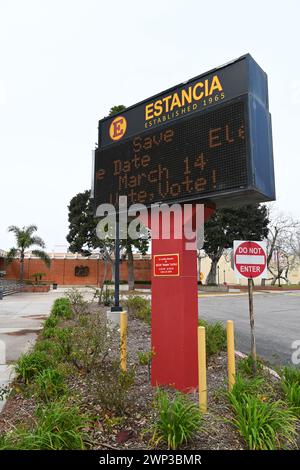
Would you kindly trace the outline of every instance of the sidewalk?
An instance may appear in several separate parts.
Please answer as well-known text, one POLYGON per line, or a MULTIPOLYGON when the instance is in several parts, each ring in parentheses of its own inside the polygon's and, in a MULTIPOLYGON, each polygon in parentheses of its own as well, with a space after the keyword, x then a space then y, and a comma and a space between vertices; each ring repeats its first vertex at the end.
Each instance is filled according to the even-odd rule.
MULTIPOLYGON (((40 330, 42 329, 44 320, 49 316, 54 299, 64 296, 69 289, 63 288, 59 289, 45 293, 19 293, 5 297, 0 302, 0 345, 1 349, 0 353, 0 388, 9 384, 13 379, 13 374, 14 368, 11 364, 17 360, 21 354, 27 351, 34 343, 40 330)), ((92 289, 82 288, 79 290, 83 292, 85 297, 90 300, 93 294, 92 289)), ((0 412, 4 405, 4 401, 0 400, 0 412)))

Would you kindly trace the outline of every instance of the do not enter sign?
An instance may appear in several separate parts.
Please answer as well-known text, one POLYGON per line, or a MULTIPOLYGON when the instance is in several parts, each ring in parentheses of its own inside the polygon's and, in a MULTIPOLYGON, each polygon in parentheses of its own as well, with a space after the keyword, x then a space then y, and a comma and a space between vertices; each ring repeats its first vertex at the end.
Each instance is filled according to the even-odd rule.
POLYGON ((234 268, 235 274, 239 277, 246 278, 250 278, 265 277, 267 270, 267 263, 266 242, 256 241, 234 241, 234 268))

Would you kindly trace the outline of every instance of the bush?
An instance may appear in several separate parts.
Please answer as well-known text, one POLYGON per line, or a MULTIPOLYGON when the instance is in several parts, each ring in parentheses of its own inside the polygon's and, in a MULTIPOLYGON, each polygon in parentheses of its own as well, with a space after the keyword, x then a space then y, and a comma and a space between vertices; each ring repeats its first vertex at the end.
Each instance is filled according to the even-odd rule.
POLYGON ((71 314, 73 313, 74 316, 77 317, 82 314, 86 314, 88 310, 88 302, 84 300, 84 298, 81 292, 74 288, 73 288, 68 291, 67 296, 68 302, 69 300, 71 310, 71 314))
POLYGON ((62 373, 58 370, 53 368, 48 368, 44 370, 36 377, 34 389, 37 396, 43 401, 47 402, 58 399, 62 395, 66 394, 66 387, 64 383, 64 377, 62 373))
POLYGON ((55 331, 55 335, 54 336, 57 342, 57 345, 59 349, 60 353, 60 357, 61 359, 70 360, 72 354, 73 348, 73 329, 69 327, 63 327, 65 328, 60 328, 55 331))
POLYGON ((59 321, 59 318, 55 316, 51 315, 50 315, 44 323, 44 329, 53 328, 55 328, 57 325, 59 321))
POLYGON ((95 368, 99 368, 104 360, 108 355, 115 335, 115 331, 107 332, 107 321, 106 316, 100 312, 96 315, 81 315, 79 318, 78 326, 72 330, 72 358, 82 367, 88 372, 95 368))
MULTIPOLYGON (((43 352, 47 354, 48 355, 53 357, 54 362, 61 360, 61 353, 59 345, 54 341, 49 339, 44 339, 40 341, 38 341, 35 345, 35 351, 43 352)), ((58 330, 54 329, 55 333, 58 330)))
MULTIPOLYGON (((251 354, 248 355, 248 356, 244 358, 239 360, 238 365, 238 370, 245 376, 253 377, 253 369, 254 363, 253 358, 251 354)), ((257 373, 261 373, 263 370, 263 363, 261 359, 257 358, 256 364, 257 366, 257 373)))
POLYGON ((89 424, 89 417, 80 414, 80 410, 75 406, 69 406, 64 399, 63 401, 50 403, 46 406, 38 406, 36 413, 36 426, 32 429, 18 428, 9 433, 1 437, 0 446, 0 450, 81 450, 85 448, 84 441, 87 439, 83 429, 89 424))
POLYGON ((125 372, 120 369, 120 365, 118 361, 108 362, 102 365, 101 369, 95 369, 91 375, 92 384, 91 385, 95 391, 95 398, 104 409, 108 411, 113 411, 121 415, 132 402, 132 397, 130 396, 130 392, 135 380, 135 372, 134 368, 130 368, 125 372))
POLYGON ((48 326, 46 327, 44 326, 42 333, 44 338, 48 339, 53 338, 55 337, 57 329, 56 327, 52 327, 48 326))
POLYGON ((137 352, 138 360, 140 365, 143 366, 147 366, 148 370, 148 375, 149 381, 151 378, 151 368, 152 360, 155 354, 153 349, 150 351, 145 351, 147 352, 140 351, 142 352, 137 352))
POLYGON ((233 424, 239 432, 251 450, 272 450, 279 449, 287 443, 294 443, 295 429, 295 418, 290 410, 286 409, 281 401, 271 402, 264 402, 258 398, 250 395, 244 394, 238 396, 234 393, 229 393, 230 402, 236 416, 232 421, 233 424))
POLYGON ((235 379, 235 383, 230 393, 238 399, 242 396, 246 394, 250 396, 255 396, 261 393, 265 390, 266 385, 264 379, 260 377, 249 379, 243 378, 238 372, 235 379))
POLYGON ((146 323, 151 324, 151 305, 149 300, 144 298, 140 296, 129 296, 126 302, 126 305, 130 314, 131 314, 135 317, 146 322, 146 323))
POLYGON ((52 358, 44 351, 35 351, 21 355, 16 364, 15 370, 18 376, 27 384, 33 380, 37 375, 45 369, 52 365, 52 358))
POLYGON ((211 324, 203 320, 199 320, 198 323, 199 326, 204 326, 206 329, 206 350, 207 358, 221 351, 226 349, 227 340, 226 335, 226 331, 222 323, 218 322, 211 324))
POLYGON ((71 304, 69 299, 64 297, 65 298, 59 298, 55 300, 53 306, 52 305, 51 316, 49 317, 69 319, 72 317, 72 313, 71 304))
POLYGON ((294 414, 300 419, 300 370, 292 367, 284 367, 281 379, 281 386, 285 396, 286 401, 289 406, 294 414))
POLYGON ((156 446, 162 442, 168 445, 168 449, 176 450, 181 444, 188 442, 199 429, 201 421, 201 415, 198 406, 189 400, 185 395, 178 392, 173 399, 170 399, 166 391, 159 390, 156 397, 154 405, 157 413, 157 418, 152 430, 153 434, 150 443, 156 446))
POLYGON ((113 305, 114 301, 114 292, 111 290, 106 286, 107 287, 103 290, 102 297, 102 302, 104 306, 109 306, 113 305))

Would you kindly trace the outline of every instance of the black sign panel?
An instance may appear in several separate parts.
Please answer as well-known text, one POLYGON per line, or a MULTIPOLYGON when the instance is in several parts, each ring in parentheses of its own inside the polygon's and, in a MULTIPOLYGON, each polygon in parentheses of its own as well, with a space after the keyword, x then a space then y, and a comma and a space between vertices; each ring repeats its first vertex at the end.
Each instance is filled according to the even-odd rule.
POLYGON ((122 139, 123 140, 143 131, 155 129, 163 125, 169 125, 176 121, 216 105, 220 105, 236 97, 247 93, 249 88, 247 60, 244 58, 235 62, 230 65, 199 76, 181 85, 179 85, 151 98, 128 109, 119 116, 115 117, 105 118, 99 122, 99 146, 104 147, 108 145, 113 145, 122 139))
POLYGON ((100 158, 96 158, 96 173, 97 189, 96 198, 98 203, 107 202, 117 206, 119 196, 127 194, 128 204, 141 203, 148 205, 158 202, 167 202, 198 199, 212 193, 237 189, 246 188, 248 183, 247 158, 246 107, 243 100, 239 100, 224 106, 220 109, 208 111, 189 119, 167 126, 162 130, 148 132, 127 140, 123 143, 96 152, 100 158))
POLYGON ((99 147, 95 152, 93 193, 95 208, 102 203, 110 203, 117 207, 119 196, 127 196, 128 204, 141 203, 147 206, 158 203, 167 203, 197 201, 214 203, 219 207, 273 200, 275 196, 271 125, 268 102, 267 76, 250 56, 246 55, 238 60, 164 92, 127 109, 122 113, 99 122, 99 147))

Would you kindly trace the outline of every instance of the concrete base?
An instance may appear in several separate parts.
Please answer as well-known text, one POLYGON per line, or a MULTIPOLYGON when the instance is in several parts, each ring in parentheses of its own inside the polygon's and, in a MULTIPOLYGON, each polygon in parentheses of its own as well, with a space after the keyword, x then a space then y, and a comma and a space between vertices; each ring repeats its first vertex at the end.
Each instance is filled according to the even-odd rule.
POLYGON ((106 313, 107 315, 107 319, 109 324, 113 327, 120 326, 120 312, 113 312, 110 310, 109 309, 106 313))

